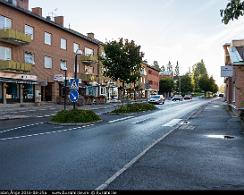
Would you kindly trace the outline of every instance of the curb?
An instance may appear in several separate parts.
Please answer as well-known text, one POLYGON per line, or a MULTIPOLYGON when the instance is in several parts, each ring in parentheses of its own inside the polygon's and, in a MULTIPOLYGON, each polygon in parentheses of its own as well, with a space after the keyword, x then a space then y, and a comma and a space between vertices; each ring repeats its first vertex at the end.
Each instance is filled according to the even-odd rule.
POLYGON ((104 120, 100 120, 98 121, 87 123, 60 123, 49 121, 46 123, 50 124, 64 126, 80 126, 93 125, 99 123, 100 123, 104 120))

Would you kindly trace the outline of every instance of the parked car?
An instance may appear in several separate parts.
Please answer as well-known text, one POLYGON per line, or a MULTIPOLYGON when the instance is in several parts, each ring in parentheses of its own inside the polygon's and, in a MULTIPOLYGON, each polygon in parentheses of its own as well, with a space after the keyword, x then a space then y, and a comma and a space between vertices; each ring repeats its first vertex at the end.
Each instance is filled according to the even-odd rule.
POLYGON ((221 93, 220 92, 219 97, 223 98, 225 96, 223 95, 225 94, 221 93))
POLYGON ((184 100, 191 100, 192 98, 192 96, 190 95, 185 95, 184 98, 184 100))
POLYGON ((183 97, 180 95, 174 95, 172 99, 170 100, 175 101, 179 100, 177 101, 183 101, 183 97))
POLYGON ((165 103, 165 99, 163 95, 153 95, 153 97, 152 95, 148 101, 149 103, 160 104, 164 104, 165 103))

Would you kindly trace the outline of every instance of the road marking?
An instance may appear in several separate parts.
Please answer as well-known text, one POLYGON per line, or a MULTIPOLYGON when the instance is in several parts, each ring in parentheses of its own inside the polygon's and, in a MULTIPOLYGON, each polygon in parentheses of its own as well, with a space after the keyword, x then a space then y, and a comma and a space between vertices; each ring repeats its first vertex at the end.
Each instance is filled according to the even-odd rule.
POLYGON ((104 190, 116 179, 123 173, 127 170, 132 166, 141 158, 151 149, 156 145, 163 140, 179 127, 177 126, 178 127, 174 128, 164 135, 158 139, 148 147, 142 152, 134 158, 121 169, 118 171, 104 183, 95 189, 96 190, 104 190))
POLYGON ((152 120, 152 118, 148 118, 144 119, 145 120, 135 122, 134 124, 140 124, 146 122, 150 120, 152 120))
POLYGON ((60 133, 72 131, 82 129, 88 127, 94 126, 94 124, 89 124, 91 125, 84 125, 86 126, 72 128, 61 130, 46 132, 34 134, 25 135, 23 136, 13 137, 5 138, 1 138, 0 141, 5 141, 17 139, 32 137, 37 136, 46 135, 60 133))
POLYGON ((23 126, 17 127, 11 129, 7 129, 2 131, 0 131, 0 134, 6 133, 12 131, 25 128, 28 127, 40 125, 44 124, 44 122, 39 122, 41 123, 36 123, 23 126))
POLYGON ((114 123, 126 120, 132 118, 134 118, 134 116, 129 116, 127 117, 114 120, 107 122, 111 124, 112 123, 114 123))
POLYGON ((169 122, 163 125, 163 127, 173 127, 174 126, 183 120, 184 119, 174 119, 169 122))

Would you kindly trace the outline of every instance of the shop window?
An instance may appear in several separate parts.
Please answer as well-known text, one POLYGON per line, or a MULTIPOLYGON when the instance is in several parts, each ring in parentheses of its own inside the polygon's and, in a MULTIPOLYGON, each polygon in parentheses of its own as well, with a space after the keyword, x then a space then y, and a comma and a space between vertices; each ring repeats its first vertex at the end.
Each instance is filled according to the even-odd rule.
POLYGON ((12 59, 11 54, 11 48, 5 47, 1 47, 0 45, 0 60, 11 60, 12 59))
POLYGON ((23 96, 24 102, 30 102, 34 101, 34 85, 30 84, 23 84, 23 96))
POLYGON ((0 101, 2 104, 3 100, 3 83, 0 83, 0 101))
POLYGON ((9 102, 19 102, 20 98, 20 91, 19 84, 15 83, 7 83, 6 98, 8 103, 9 102))
POLYGON ((12 20, 6 17, 2 16, 0 16, 0 29, 11 29, 12 27, 12 20))

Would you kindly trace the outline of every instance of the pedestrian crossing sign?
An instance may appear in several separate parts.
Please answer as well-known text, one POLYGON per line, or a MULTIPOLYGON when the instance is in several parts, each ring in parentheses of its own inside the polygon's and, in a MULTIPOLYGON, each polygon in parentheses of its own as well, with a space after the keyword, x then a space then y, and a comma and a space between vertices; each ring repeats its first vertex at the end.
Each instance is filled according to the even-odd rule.
POLYGON ((79 79, 70 79, 70 88, 74 90, 78 90, 79 88, 79 79))

